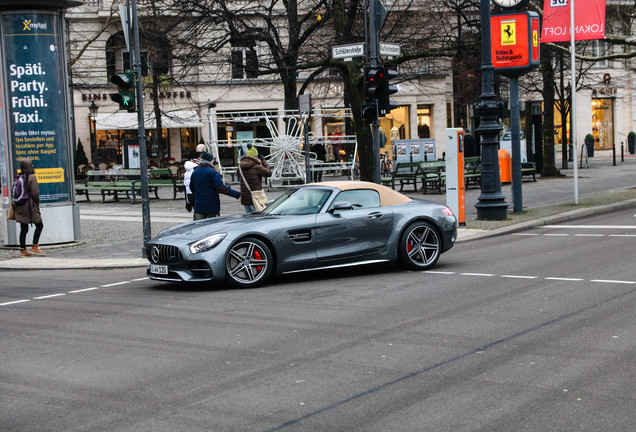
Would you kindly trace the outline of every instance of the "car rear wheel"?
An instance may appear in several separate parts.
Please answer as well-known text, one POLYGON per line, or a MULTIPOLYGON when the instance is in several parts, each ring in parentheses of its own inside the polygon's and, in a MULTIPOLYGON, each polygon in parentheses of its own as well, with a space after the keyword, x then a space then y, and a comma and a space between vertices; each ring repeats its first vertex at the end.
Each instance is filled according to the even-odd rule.
POLYGON ((441 240, 438 232, 430 223, 421 221, 409 225, 403 234, 399 246, 399 254, 400 264, 410 269, 417 270, 423 270, 431 268, 437 261, 441 252, 441 240))
POLYGON ((273 256, 268 246, 261 241, 255 238, 245 238, 233 245, 228 252, 225 260, 226 270, 226 280, 234 286, 246 288, 255 287, 265 283, 271 274, 273 269, 273 256))

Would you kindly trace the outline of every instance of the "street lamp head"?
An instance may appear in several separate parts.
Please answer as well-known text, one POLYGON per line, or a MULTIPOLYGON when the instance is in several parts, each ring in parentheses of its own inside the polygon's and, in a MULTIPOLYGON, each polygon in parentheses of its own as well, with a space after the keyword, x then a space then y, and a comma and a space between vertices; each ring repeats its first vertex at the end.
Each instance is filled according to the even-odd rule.
POLYGON ((91 117, 95 117, 97 115, 99 108, 95 103, 94 101, 91 101, 91 103, 89 107, 88 106, 89 112, 91 117))

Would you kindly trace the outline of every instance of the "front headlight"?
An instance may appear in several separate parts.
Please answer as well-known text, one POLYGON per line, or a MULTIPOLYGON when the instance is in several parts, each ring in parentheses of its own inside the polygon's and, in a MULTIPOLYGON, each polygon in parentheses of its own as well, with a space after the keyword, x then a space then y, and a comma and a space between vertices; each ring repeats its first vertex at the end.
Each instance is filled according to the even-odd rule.
POLYGON ((212 249, 218 245, 227 235, 226 233, 216 234, 197 241, 189 245, 190 252, 194 254, 204 252, 212 249))

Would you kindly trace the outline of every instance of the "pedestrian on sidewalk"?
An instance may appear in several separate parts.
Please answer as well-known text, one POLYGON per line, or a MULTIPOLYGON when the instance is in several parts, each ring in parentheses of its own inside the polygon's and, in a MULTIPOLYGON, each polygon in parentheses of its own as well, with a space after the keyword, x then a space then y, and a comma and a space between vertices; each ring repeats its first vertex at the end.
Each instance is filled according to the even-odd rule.
POLYGON ((190 160, 185 162, 184 165, 185 172, 184 175, 184 185, 186 192, 185 200, 186 202, 185 207, 188 212, 192 211, 194 204, 194 196, 190 188, 190 182, 192 173, 196 167, 200 165, 201 159, 200 161, 201 155, 206 149, 205 144, 198 144, 195 151, 194 151, 190 160))
POLYGON ((240 186, 241 188, 241 204, 244 206, 246 213, 252 213, 256 211, 253 201, 251 191, 263 190, 262 181, 262 177, 271 177, 272 171, 267 162, 262 156, 255 157, 250 155, 246 155, 240 158, 239 167, 242 173, 240 186))
POLYGON ((319 141, 311 147, 311 151, 316 154, 316 158, 317 166, 313 171, 313 182, 321 182, 323 173, 322 167, 322 163, 326 162, 326 157, 327 153, 325 147, 322 142, 323 141, 319 141))
POLYGON ((39 205, 39 187, 31 159, 24 159, 20 160, 20 173, 26 175, 27 180, 26 185, 30 197, 25 202, 18 204, 14 204, 14 212, 16 223, 20 223, 20 232, 19 236, 20 252, 20 257, 28 257, 32 254, 41 255, 46 255, 39 247, 39 241, 43 227, 43 223, 39 205), (29 224, 35 224, 35 229, 30 253, 26 248, 26 238, 29 228, 29 224))
POLYGON ((223 183, 221 175, 215 170, 212 164, 213 157, 211 153, 207 152, 202 152, 200 165, 194 169, 190 181, 190 188, 194 195, 194 215, 193 219, 196 220, 220 216, 220 200, 219 193, 231 196, 237 199, 241 196, 240 192, 232 189, 223 183))

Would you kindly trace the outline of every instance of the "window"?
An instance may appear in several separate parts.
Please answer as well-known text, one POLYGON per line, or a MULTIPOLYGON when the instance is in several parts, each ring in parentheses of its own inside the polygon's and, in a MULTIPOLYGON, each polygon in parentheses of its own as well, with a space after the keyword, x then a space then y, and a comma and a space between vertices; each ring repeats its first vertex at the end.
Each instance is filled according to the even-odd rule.
POLYGON ((340 193, 335 200, 335 202, 348 202, 352 204, 356 209, 361 208, 369 208, 380 207, 380 202, 379 193, 374 190, 348 190, 340 193))
POLYGON ((232 48, 231 62, 232 70, 232 79, 243 79, 258 78, 258 62, 256 48, 254 42, 234 42, 232 48))
MULTIPOLYGON (((593 40, 592 43, 593 57, 599 57, 606 56, 611 54, 611 49, 608 43, 604 41, 600 40, 593 40)), ((596 67, 608 67, 610 62, 606 59, 598 61, 593 65, 596 67)))
MULTIPOLYGON (((142 76, 149 76, 149 69, 148 56, 146 51, 140 51, 141 61, 141 72, 142 76)), ((124 71, 133 70, 130 61, 130 53, 126 51, 122 51, 122 63, 124 71)))

